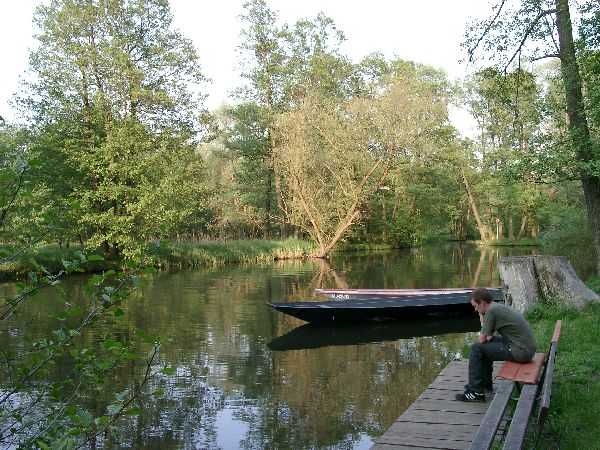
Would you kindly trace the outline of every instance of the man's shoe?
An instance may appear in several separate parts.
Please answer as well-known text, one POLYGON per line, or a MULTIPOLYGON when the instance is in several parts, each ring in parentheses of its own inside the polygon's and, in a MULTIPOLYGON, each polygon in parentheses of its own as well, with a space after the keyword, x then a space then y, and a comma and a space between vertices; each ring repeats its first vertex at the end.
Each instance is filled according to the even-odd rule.
MULTIPOLYGON (((487 391, 493 392, 493 386, 491 383, 490 385, 484 386, 484 390, 487 391)), ((468 383, 464 385, 465 390, 469 390, 470 389, 470 385, 468 383)))
POLYGON ((456 394, 456 400, 466 402, 485 402, 485 394, 483 393, 479 393, 470 389, 468 389, 462 394, 456 394))

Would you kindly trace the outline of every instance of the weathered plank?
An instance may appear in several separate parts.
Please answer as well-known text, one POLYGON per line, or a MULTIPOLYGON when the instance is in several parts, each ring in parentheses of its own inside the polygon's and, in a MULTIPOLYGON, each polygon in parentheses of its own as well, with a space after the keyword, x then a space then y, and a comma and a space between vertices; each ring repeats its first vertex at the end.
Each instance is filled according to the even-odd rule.
MULTIPOLYGON (((372 448, 378 450, 401 450, 411 448, 444 449, 467 449, 486 413, 495 393, 486 392, 487 401, 480 403, 459 402, 455 400, 455 394, 464 392, 464 386, 467 382, 468 360, 459 360, 450 362, 439 375, 417 399, 376 442, 372 448)), ((494 363, 494 375, 498 370, 501 363, 494 363)))
POLYGON ((553 378, 553 374, 557 349, 557 345, 560 335, 562 325, 562 321, 558 320, 556 323, 552 339, 552 343, 550 348, 544 381, 543 383, 542 394, 537 422, 537 431, 540 432, 547 418, 551 399, 552 384, 553 378))
POLYGON ((445 381, 447 380, 436 380, 433 384, 428 387, 428 389, 456 390, 464 391, 464 386, 466 383, 464 377, 461 379, 451 380, 445 381))
POLYGON ((409 446, 413 448, 417 448, 419 447, 431 449, 433 448, 437 449, 460 450, 467 449, 470 441, 468 438, 460 440, 450 439, 444 439, 433 437, 435 436, 423 437, 405 436, 402 440, 402 445, 409 446))
MULTIPOLYGON (((431 437, 432 435, 431 424, 425 423, 414 423, 404 422, 401 427, 393 427, 380 438, 377 442, 395 442, 407 435, 417 437, 431 437)), ((473 425, 457 425, 437 424, 435 428, 436 433, 442 436, 454 439, 462 440, 473 436, 477 429, 477 426, 473 425)))
POLYGON ((441 400, 453 400, 456 394, 464 392, 464 388, 458 389, 454 390, 438 390, 432 389, 425 392, 418 399, 441 400))
POLYGON ((512 392, 514 388, 514 382, 506 380, 501 382, 497 392, 493 399, 481 425, 471 443, 470 450, 478 450, 490 448, 501 422, 502 422, 504 413, 511 397, 512 392))
POLYGON ((510 361, 506 361, 498 372, 497 376, 517 382, 529 384, 537 384, 541 371, 545 361, 546 354, 542 352, 537 352, 531 362, 527 363, 519 363, 510 361))
POLYGON ((423 422, 432 424, 443 423, 453 425, 463 424, 480 425, 486 410, 485 408, 481 411, 476 413, 468 412, 462 412, 452 411, 448 412, 444 411, 434 411, 410 410, 408 415, 404 419, 400 418, 396 423, 403 422, 423 422))
POLYGON ((519 450, 522 448, 533 407, 538 388, 538 385, 525 385, 522 390, 512 419, 511 425, 504 441, 504 449, 513 450, 519 450))
POLYGON ((452 412, 460 412, 481 413, 487 409, 487 405, 484 403, 471 403, 463 404, 454 400, 443 399, 439 400, 425 399, 420 398, 407 409, 407 412, 413 410, 422 410, 452 412))
POLYGON ((381 444, 377 445, 377 449, 380 450, 412 450, 421 448, 431 450, 446 450, 446 449, 438 447, 436 447, 438 448, 425 446, 425 447, 421 446, 421 447, 413 445, 408 445, 410 446, 402 445, 390 444, 384 443, 386 444, 381 444))

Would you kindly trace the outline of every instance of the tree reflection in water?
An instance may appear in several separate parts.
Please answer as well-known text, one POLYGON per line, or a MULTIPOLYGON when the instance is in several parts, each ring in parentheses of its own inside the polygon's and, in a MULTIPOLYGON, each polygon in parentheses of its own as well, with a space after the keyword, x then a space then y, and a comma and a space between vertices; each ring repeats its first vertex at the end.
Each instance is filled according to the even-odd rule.
MULTIPOLYGON (((156 399, 150 395, 140 400, 141 415, 121 419, 110 433, 99 438, 95 445, 105 448, 145 448, 149 449, 192 448, 367 448, 418 396, 440 371, 473 338, 467 331, 475 329, 450 321, 445 329, 442 321, 391 325, 378 330, 368 327, 311 330, 304 327, 297 331, 302 322, 267 308, 266 301, 308 300, 317 298, 316 287, 389 288, 462 287, 476 285, 498 285, 497 257, 508 256, 506 249, 482 252, 478 245, 448 244, 384 254, 360 254, 333 257, 328 261, 280 261, 269 264, 232 266, 210 269, 156 274, 148 278, 145 287, 126 304, 127 323, 118 331, 137 341, 139 351, 148 351, 134 333, 138 327, 171 342, 163 348, 159 364, 177 368, 176 375, 154 378, 147 390, 164 389, 165 397, 156 399), (286 349, 275 347, 287 333, 291 333, 286 349)), ((37 330, 52 329, 49 305, 32 305, 25 309, 19 319, 23 323, 34 323, 37 330)), ((120 371, 112 384, 116 392, 123 390, 140 368, 130 365, 120 371)), ((99 411, 106 407, 112 392, 95 393, 87 403, 90 408, 99 411)), ((83 281, 73 278, 64 284, 73 301, 81 301, 83 281)), ((0 344, 7 349, 14 342, 8 334, 1 333, 0 344)), ((94 346, 95 336, 91 334, 81 337, 94 346)))

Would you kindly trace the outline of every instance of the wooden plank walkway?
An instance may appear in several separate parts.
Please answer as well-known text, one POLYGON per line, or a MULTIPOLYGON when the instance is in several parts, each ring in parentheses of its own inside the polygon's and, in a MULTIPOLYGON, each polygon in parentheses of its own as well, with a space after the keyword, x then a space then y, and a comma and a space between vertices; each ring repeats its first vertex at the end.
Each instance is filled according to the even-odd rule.
MULTIPOLYGON (((464 386, 467 380, 468 366, 468 360, 452 361, 429 386, 426 390, 396 421, 381 437, 376 440, 372 450, 399 450, 420 448, 433 449, 467 449, 486 413, 494 394, 486 391, 486 402, 478 403, 461 402, 455 400, 455 394, 464 392, 464 386)), ((498 370, 500 364, 495 364, 494 373, 498 370)))

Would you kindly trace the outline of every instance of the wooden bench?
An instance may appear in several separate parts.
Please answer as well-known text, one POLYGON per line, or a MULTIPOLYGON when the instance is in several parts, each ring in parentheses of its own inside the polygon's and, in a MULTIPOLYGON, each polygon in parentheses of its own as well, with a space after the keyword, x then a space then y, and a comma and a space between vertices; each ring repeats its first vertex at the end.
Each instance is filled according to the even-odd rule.
POLYGON ((536 431, 540 432, 547 418, 550 404, 553 373, 558 340, 561 332, 562 322, 560 319, 556 324, 552 338, 550 349, 547 355, 543 353, 536 353, 532 362, 521 364, 508 361, 504 362, 497 375, 504 379, 500 384, 484 418, 469 448, 475 450, 488 450, 492 445, 516 387, 516 391, 520 394, 515 408, 510 419, 510 425, 504 437, 504 444, 503 448, 508 450, 521 449, 525 440, 530 419, 533 414, 536 402, 539 398, 536 431), (542 382, 541 394, 538 398, 539 386, 542 382))

